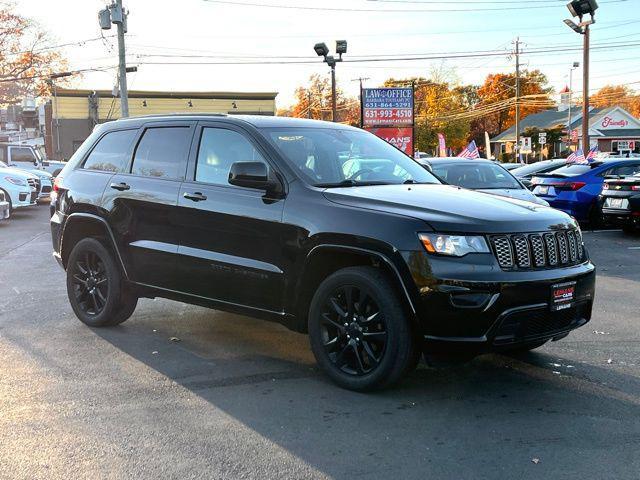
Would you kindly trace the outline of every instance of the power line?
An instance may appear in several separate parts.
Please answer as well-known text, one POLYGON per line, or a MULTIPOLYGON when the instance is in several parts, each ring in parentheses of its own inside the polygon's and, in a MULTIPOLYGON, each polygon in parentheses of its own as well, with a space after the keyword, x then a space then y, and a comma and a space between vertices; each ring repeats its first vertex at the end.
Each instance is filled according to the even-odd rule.
MULTIPOLYGON (((385 9, 333 7, 324 7, 275 4, 268 4, 244 2, 238 2, 231 0, 204 0, 205 2, 220 4, 249 7, 273 8, 278 9, 288 9, 312 11, 352 12, 375 13, 418 13, 422 12, 426 13, 441 12, 467 12, 490 11, 517 10, 543 9, 554 8, 549 5, 529 5, 532 2, 526 2, 528 5, 474 8, 450 9, 440 8, 418 9, 385 9)), ((628 0, 608 0, 600 3, 623 3, 628 0)), ((556 6, 561 7, 562 3, 556 6)))

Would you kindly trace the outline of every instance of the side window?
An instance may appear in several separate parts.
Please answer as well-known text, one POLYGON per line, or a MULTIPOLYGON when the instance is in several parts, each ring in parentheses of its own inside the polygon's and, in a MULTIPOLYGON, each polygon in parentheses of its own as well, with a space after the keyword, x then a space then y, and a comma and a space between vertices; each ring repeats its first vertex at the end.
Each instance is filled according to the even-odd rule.
POLYGON ((254 147, 248 139, 236 131, 220 128, 213 128, 203 127, 198 153, 195 179, 200 182, 204 182, 217 185, 228 185, 228 176, 231 165, 235 162, 242 161, 258 161, 267 164, 263 157, 254 147))
POLYGON ((606 174, 609 175, 615 175, 622 176, 633 175, 639 172, 640 168, 639 164, 632 164, 630 165, 620 165, 609 170, 606 174))
POLYGON ((98 142, 86 159, 83 165, 84 169, 96 170, 110 172, 125 172, 130 154, 130 146, 136 134, 137 130, 123 130, 110 132, 103 136, 98 142))
POLYGON ((11 147, 10 151, 11 155, 11 161, 21 163, 33 163, 36 159, 35 155, 31 149, 22 147, 11 147))
POLYGON ((174 179, 183 179, 192 135, 192 131, 189 126, 179 127, 152 127, 146 129, 136 149, 131 173, 138 175, 174 179))

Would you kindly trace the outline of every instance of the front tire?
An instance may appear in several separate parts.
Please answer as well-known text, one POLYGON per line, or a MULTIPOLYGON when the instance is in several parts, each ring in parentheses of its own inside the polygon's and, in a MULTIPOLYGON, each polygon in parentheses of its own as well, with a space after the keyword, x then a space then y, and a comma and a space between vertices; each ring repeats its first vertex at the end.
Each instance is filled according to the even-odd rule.
POLYGON ((312 350, 320 368, 338 385, 349 390, 365 391, 385 388, 395 383, 411 368, 416 356, 410 325, 399 295, 384 273, 372 267, 350 267, 338 271, 326 278, 319 287, 312 300, 309 313, 309 337, 312 350))
POLYGON ((80 241, 76 244, 71 253, 67 265, 67 294, 73 310, 79 320, 91 327, 100 327, 117 325, 128 319, 132 314, 137 304, 137 297, 126 290, 120 270, 115 262, 111 253, 99 240, 88 238, 80 241))

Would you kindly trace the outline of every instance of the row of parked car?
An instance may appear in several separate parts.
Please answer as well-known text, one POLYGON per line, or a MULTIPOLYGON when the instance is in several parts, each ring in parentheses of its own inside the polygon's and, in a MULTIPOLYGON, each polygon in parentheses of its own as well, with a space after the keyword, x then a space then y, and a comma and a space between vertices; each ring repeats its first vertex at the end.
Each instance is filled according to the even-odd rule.
POLYGON ((551 206, 571 215, 581 222, 596 227, 606 223, 620 225, 626 231, 634 231, 640 227, 640 158, 608 158, 598 159, 588 164, 567 163, 567 159, 553 159, 520 166, 514 169, 507 169, 501 164, 487 160, 440 157, 436 158, 421 158, 416 160, 447 183, 467 188, 551 206))
POLYGON ((53 185, 53 177, 58 174, 64 165, 62 162, 52 162, 45 160, 36 147, 28 145, 0 143, 0 222, 9 219, 15 209, 30 207, 39 203, 49 200, 53 185))

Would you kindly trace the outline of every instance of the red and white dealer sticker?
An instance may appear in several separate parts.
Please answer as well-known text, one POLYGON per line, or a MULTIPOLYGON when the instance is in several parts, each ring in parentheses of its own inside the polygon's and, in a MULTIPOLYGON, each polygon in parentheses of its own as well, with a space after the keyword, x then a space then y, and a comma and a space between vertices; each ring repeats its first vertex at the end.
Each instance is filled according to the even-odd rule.
POLYGON ((576 285, 576 281, 571 281, 558 284, 552 285, 551 290, 551 310, 556 311, 563 310, 571 307, 574 300, 576 285))

